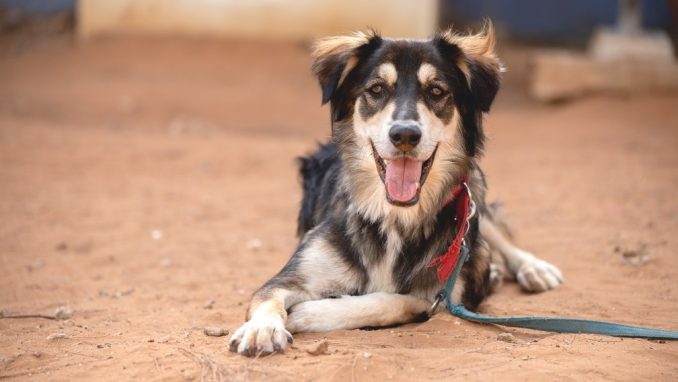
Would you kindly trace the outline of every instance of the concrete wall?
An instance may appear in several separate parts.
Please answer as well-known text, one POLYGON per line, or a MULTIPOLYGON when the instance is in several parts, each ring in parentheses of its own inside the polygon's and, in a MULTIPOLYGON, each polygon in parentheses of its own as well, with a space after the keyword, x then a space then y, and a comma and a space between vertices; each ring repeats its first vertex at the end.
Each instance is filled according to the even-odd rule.
POLYGON ((79 0, 77 8, 78 36, 84 39, 103 34, 170 34, 258 38, 277 40, 302 40, 325 35, 343 33, 355 30, 363 30, 368 26, 375 27, 387 36, 421 38, 431 35, 437 29, 438 9, 438 0, 220 0, 79 0))

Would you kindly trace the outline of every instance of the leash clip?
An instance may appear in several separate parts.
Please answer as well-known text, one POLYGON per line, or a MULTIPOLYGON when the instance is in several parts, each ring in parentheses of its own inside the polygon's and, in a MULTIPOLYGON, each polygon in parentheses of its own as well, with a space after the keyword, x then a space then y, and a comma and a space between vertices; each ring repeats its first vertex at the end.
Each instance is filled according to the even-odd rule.
POLYGON ((434 301, 431 306, 428 313, 429 317, 433 316, 441 301, 443 301, 445 298, 446 293, 444 289, 441 289, 436 295, 434 301))

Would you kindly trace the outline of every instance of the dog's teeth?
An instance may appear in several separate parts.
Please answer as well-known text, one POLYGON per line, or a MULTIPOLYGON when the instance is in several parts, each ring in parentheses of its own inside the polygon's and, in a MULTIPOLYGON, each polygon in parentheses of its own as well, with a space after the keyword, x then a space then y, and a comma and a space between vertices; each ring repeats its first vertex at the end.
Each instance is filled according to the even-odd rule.
POLYGON ((419 189, 421 185, 420 182, 416 182, 416 189, 419 189))

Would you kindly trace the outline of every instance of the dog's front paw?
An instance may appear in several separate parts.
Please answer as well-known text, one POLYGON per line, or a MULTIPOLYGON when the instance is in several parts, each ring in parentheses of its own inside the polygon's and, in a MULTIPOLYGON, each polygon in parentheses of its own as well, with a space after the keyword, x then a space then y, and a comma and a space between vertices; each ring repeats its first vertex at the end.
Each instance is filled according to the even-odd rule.
POLYGON ((287 345, 293 343, 293 336, 285 329, 285 325, 281 319, 272 317, 259 318, 254 318, 242 325, 232 336, 229 343, 229 350, 243 355, 250 356, 266 355, 274 352, 283 351, 287 345))
POLYGON ((525 262, 518 271, 516 276, 517 280, 524 289, 530 292, 543 292, 555 288, 563 283, 563 277, 561 271, 555 266, 547 262, 537 258, 533 258, 525 262))

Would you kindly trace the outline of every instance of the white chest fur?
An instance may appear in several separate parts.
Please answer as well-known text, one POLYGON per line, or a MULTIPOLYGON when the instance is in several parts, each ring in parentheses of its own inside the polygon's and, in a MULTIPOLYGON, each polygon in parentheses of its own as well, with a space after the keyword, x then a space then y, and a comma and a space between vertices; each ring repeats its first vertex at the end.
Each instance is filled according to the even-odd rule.
POLYGON ((399 234, 394 230, 390 230, 386 235, 385 252, 382 256, 378 256, 368 266, 368 275, 369 279, 367 285, 366 293, 381 292, 396 293, 396 285, 393 279, 393 272, 396 261, 402 250, 402 240, 399 234))

